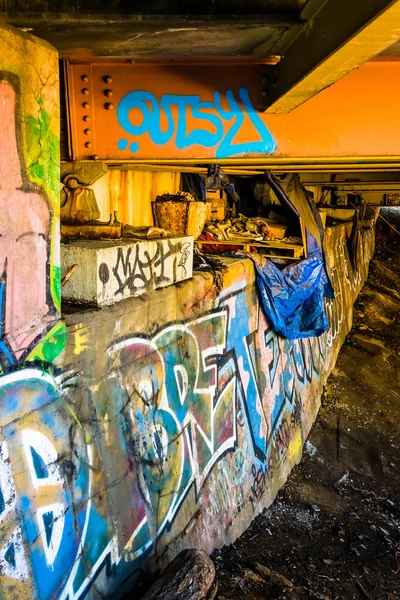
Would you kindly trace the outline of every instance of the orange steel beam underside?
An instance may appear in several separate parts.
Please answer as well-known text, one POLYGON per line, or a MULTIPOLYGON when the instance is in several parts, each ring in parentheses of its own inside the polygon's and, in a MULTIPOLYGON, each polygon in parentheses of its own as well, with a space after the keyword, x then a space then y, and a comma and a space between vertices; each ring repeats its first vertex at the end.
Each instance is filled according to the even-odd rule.
POLYGON ((112 164, 159 164, 182 165, 216 163, 244 167, 248 170, 330 170, 394 170, 400 166, 400 121, 398 117, 400 90, 400 61, 370 61, 290 113, 281 115, 265 114, 256 110, 261 66, 250 62, 200 64, 191 62, 171 64, 154 61, 109 61, 67 63, 67 98, 70 134, 70 157, 75 160, 100 160, 112 164), (121 120, 120 101, 130 93, 132 97, 132 108, 125 111, 125 121, 121 120), (249 105, 243 102, 242 88, 248 90, 249 105), (264 140, 269 142, 268 152, 259 150, 264 140), (225 143, 228 137, 232 137, 230 147, 225 143))

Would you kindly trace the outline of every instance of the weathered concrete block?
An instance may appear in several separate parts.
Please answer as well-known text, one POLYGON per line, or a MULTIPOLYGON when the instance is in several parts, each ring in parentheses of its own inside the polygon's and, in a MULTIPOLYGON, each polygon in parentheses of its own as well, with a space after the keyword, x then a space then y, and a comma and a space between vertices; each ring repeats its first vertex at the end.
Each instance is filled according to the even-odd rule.
POLYGON ((101 240, 79 241, 61 245, 61 269, 63 277, 75 265, 79 265, 61 290, 63 300, 79 303, 92 304, 100 306, 109 305, 130 297, 138 296, 148 291, 167 286, 188 279, 192 276, 193 254, 193 237, 187 236, 156 240, 121 240, 117 242, 101 240))

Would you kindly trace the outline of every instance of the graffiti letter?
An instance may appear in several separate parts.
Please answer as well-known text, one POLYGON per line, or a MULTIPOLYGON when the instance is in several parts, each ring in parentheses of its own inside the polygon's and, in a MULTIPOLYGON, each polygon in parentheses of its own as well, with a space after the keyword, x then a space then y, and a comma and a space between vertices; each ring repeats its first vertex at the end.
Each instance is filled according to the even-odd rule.
POLYGON ((218 112, 224 120, 232 120, 235 116, 235 120, 216 152, 216 158, 225 158, 236 154, 257 153, 272 153, 276 148, 276 144, 270 132, 257 113, 251 102, 247 88, 241 87, 239 91, 239 96, 243 106, 243 110, 239 105, 235 99, 231 90, 226 91, 226 97, 230 106, 230 110, 226 111, 222 108, 219 93, 215 91, 215 103, 218 112), (258 141, 237 143, 233 143, 234 138, 239 132, 244 122, 244 115, 247 115, 261 139, 258 141))

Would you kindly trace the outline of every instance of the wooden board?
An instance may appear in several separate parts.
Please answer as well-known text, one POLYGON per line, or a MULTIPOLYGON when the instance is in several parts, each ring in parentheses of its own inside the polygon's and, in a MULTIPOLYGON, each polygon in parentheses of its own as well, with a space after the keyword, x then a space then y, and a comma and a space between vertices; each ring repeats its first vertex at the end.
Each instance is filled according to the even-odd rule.
POLYGON ((270 257, 298 260, 304 255, 304 250, 303 245, 279 243, 272 241, 255 242, 250 239, 245 240, 236 238, 232 240, 217 240, 213 241, 209 240, 198 240, 195 242, 198 248, 202 250, 203 246, 236 246, 240 247, 247 252, 251 252, 251 247, 274 250, 279 252, 279 250, 291 251, 292 256, 286 256, 275 253, 268 255, 270 257))

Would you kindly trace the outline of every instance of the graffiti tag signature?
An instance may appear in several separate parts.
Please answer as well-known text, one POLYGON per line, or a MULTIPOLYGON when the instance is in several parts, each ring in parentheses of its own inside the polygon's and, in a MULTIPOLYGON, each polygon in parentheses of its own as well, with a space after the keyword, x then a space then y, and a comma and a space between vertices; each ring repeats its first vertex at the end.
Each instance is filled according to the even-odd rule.
POLYGON ((134 155, 140 150, 139 138, 147 133, 154 144, 162 146, 168 143, 174 136, 177 149, 181 150, 196 145, 208 148, 216 148, 215 153, 216 158, 223 158, 234 155, 249 153, 272 153, 276 148, 276 144, 271 134, 254 107, 249 96, 248 88, 242 86, 239 90, 240 105, 231 90, 225 91, 225 100, 229 107, 228 109, 222 108, 221 95, 218 91, 214 91, 214 101, 201 101, 200 95, 181 95, 165 94, 158 101, 152 93, 138 90, 129 93, 122 98, 118 106, 117 113, 118 122, 125 131, 136 139, 130 142, 125 138, 119 139, 117 146, 120 151, 125 151, 128 147, 134 155), (251 123, 259 140, 252 141, 234 142, 236 136, 241 133, 246 116, 251 123), (130 114, 133 109, 139 109, 143 121, 135 126, 130 119, 130 114), (203 127, 188 130, 187 115, 201 123, 203 127), (166 129, 162 129, 161 123, 167 121, 166 129), (230 124, 227 132, 224 125, 228 123, 230 124), (204 128, 207 122, 208 129, 204 128))

